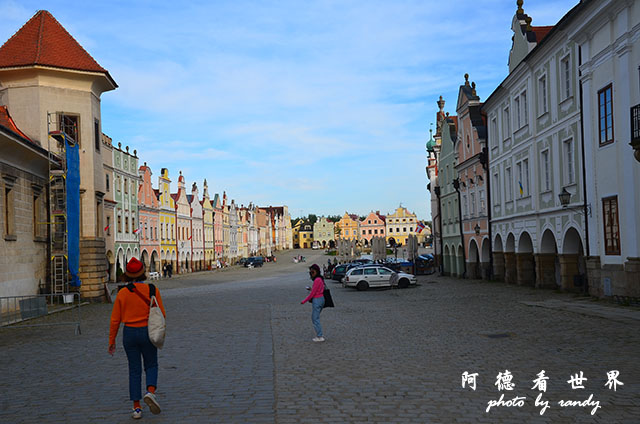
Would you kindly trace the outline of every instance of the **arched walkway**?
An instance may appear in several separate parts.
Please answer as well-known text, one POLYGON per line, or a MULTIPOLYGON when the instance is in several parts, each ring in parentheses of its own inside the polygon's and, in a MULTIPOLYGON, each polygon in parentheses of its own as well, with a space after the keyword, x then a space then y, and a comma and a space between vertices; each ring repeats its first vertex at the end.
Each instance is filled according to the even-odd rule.
POLYGON ((151 258, 150 269, 149 267, 150 272, 159 272, 160 270, 159 260, 157 251, 154 250, 152 253, 151 258))
POLYGON ((465 273, 464 249, 461 244, 460 246, 459 244, 457 251, 456 260, 457 258, 457 276, 459 277, 463 277, 465 273))
POLYGON ((574 227, 570 227, 566 232, 563 239, 562 248, 562 253, 559 259, 560 263, 561 285, 562 289, 579 291, 582 290, 587 290, 587 282, 585 276, 585 266, 582 240, 580 234, 574 227))
POLYGON ((143 263, 147 272, 147 276, 149 271, 150 273, 150 258, 148 253, 146 249, 145 248, 142 252, 142 256, 141 260, 143 263))
POLYGON ((505 282, 512 284, 517 283, 517 269, 515 247, 515 237, 513 233, 509 233, 506 240, 504 253, 505 273, 505 282))
POLYGON ((559 259, 556 241, 553 231, 550 229, 546 229, 543 233, 540 245, 539 252, 536 256, 536 287, 541 288, 558 288, 560 285, 560 272, 559 259))
POLYGON ((476 279, 480 278, 481 271, 480 270, 480 256, 478 247, 475 239, 471 239, 469 246, 469 254, 467 260, 467 278, 472 279, 476 279))
POLYGON ((505 263, 503 242, 502 238, 500 234, 496 234, 493 245, 493 271, 494 277, 500 281, 505 281, 505 263))
POLYGON ((520 236, 518 240, 518 247, 516 256, 517 278, 517 284, 519 285, 534 286, 536 281, 535 264, 533 253, 533 245, 531 237, 528 232, 524 231, 520 236))
POLYGON ((481 271, 482 273, 481 278, 488 280, 491 278, 490 260, 491 254, 490 243, 489 238, 485 237, 482 241, 481 253, 480 257, 481 265, 481 271))
POLYGON ((106 254, 107 260, 107 266, 108 282, 115 282, 115 258, 113 253, 110 249, 106 254))
POLYGON ((447 244, 444 249, 443 262, 443 274, 446 275, 451 275, 451 260, 449 247, 447 244))

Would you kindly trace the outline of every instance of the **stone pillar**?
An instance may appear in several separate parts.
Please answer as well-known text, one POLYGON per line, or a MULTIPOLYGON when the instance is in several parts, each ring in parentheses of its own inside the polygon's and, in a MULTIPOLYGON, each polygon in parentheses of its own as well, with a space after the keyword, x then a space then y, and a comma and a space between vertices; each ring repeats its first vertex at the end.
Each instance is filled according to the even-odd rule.
POLYGON ((534 260, 533 253, 516 253, 517 273, 517 284, 520 285, 529 286, 533 287, 535 284, 535 265, 534 260))
POLYGON ((503 252, 493 252, 493 278, 494 278, 500 281, 505 281, 505 258, 503 252))
POLYGON ((578 274, 578 254, 565 254, 563 255, 559 255, 560 266, 561 280, 561 288, 564 290, 574 290, 575 288, 573 280, 574 276, 578 274))
POLYGON ((504 252, 504 262, 505 274, 504 281, 509 284, 515 284, 517 281, 517 275, 516 254, 513 252, 504 252))
POLYGON ((535 254, 535 263, 536 277, 535 288, 544 288, 553 289, 557 288, 555 262, 556 254, 554 253, 535 254))
POLYGON ((108 264, 106 256, 106 245, 104 239, 80 239, 79 247, 80 249, 80 256, 79 277, 82 283, 80 290, 80 296, 84 299, 99 302, 105 301, 106 297, 105 289, 104 285, 107 280, 107 272, 108 264))
POLYGON ((591 256, 586 259, 587 276, 589 287, 589 294, 600 298, 604 297, 604 291, 602 286, 601 273, 601 262, 599 256, 591 256))
POLYGON ((626 291, 626 295, 632 297, 640 297, 640 258, 628 257, 624 265, 625 270, 627 287, 626 291))
POLYGON ((477 279, 481 276, 478 275, 479 273, 477 269, 477 262, 468 262, 466 263, 467 277, 469 279, 477 279))
POLYGON ((480 264, 481 274, 480 278, 484 279, 482 280, 487 280, 491 279, 491 269, 490 262, 481 262, 480 264))

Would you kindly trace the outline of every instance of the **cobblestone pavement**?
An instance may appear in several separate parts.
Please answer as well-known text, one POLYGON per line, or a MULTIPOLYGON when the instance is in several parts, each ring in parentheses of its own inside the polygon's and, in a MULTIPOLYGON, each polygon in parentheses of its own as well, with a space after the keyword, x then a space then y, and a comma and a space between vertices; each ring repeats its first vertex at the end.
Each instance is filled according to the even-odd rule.
MULTIPOLYGON (((521 302, 572 301, 571 295, 493 283, 430 276, 420 278, 420 286, 404 290, 373 290, 361 293, 329 282, 337 307, 321 313, 327 342, 314 344, 309 305, 299 305, 309 283, 305 268, 314 261, 325 263, 327 258, 309 250, 307 264, 292 264, 291 257, 295 252, 281 255, 277 264, 265 264, 263 269, 234 269, 190 275, 158 282, 168 313, 167 345, 160 353, 159 399, 164 411, 155 417, 145 410, 144 421, 160 423, 196 422, 243 423, 511 423, 534 422, 640 423, 639 325, 634 321, 620 322, 563 310, 528 306, 521 302), (541 416, 534 402, 539 391, 531 389, 537 373, 544 369, 549 378, 547 392, 542 394, 551 407, 541 416), (526 397, 523 407, 494 407, 487 413, 487 401, 499 399, 502 393, 505 401, 517 396, 526 397), (600 407, 592 417, 592 406, 560 408, 558 400, 586 400, 591 394, 600 407), (515 390, 499 392, 495 384, 498 372, 511 371, 515 390), (604 387, 608 370, 619 370, 622 386, 615 392, 604 387), (461 387, 462 372, 478 373, 476 391, 461 387), (582 370, 585 389, 572 390, 566 380, 582 370)), ((110 357, 106 351, 110 305, 83 306, 82 336, 75 336, 71 327, 40 329, 0 329, 0 423, 35 422, 111 423, 130 422, 126 360, 119 334, 117 355, 110 357)))

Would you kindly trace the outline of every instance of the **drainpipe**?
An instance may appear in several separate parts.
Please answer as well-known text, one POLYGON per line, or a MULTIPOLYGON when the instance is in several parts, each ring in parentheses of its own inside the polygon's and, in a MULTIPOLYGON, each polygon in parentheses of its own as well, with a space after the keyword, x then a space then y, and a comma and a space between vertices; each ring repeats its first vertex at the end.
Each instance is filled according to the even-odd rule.
MULTIPOLYGON (((486 205, 487 209, 487 219, 489 243, 489 264, 490 262, 489 271, 489 279, 493 278, 493 250, 492 252, 493 244, 491 220, 492 215, 491 192, 491 178, 489 170, 489 166, 488 147, 484 146, 480 158, 481 164, 485 172, 485 176, 487 189, 487 195, 486 197, 487 201, 486 205)), ((489 136, 487 131, 487 143, 488 145, 489 136)))
MULTIPOLYGON (((589 225, 587 212, 588 210, 586 180, 585 153, 584 127, 583 104, 583 91, 582 80, 579 83, 580 121, 582 155, 582 173, 583 197, 584 201, 583 204, 585 220, 585 236, 586 254, 587 258, 590 257, 589 229, 589 225)), ((581 48, 579 45, 578 54, 579 65, 582 65, 581 48)), ((581 75, 581 71, 579 71, 579 78, 581 75)))
MULTIPOLYGON (((438 201, 438 213, 437 218, 438 216, 439 236, 439 242, 440 246, 441 258, 443 255, 443 238, 442 227, 441 210, 442 210, 440 193, 441 195, 440 186, 436 186, 434 189, 434 193, 436 194, 438 201)), ((442 276, 444 272, 443 264, 443 260, 440 260, 439 266, 441 271, 442 276)))
POLYGON ((461 202, 460 183, 459 178, 453 179, 453 185, 458 195, 459 224, 460 233, 463 245, 462 247, 463 261, 464 269, 462 277, 466 278, 467 274, 466 261, 466 256, 464 242, 463 226, 462 219, 461 202))

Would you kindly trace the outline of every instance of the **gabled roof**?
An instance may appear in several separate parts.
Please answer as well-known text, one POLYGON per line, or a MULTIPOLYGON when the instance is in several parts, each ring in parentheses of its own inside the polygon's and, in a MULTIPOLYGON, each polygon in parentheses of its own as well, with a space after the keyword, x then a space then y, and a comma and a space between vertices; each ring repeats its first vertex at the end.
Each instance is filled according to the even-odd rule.
POLYGON ((159 189, 153 189, 153 193, 154 192, 157 199, 159 199, 160 195, 160 193, 159 189))
POLYGON ((535 36, 535 42, 540 43, 554 27, 555 26, 533 26, 531 27, 531 31, 535 36))
POLYGON ((117 88, 117 85, 106 69, 99 65, 95 60, 66 30, 47 10, 40 10, 0 47, 0 68, 28 67, 37 65, 65 69, 103 73, 117 88))
POLYGON ((19 129, 11 117, 8 110, 6 106, 0 106, 0 125, 8 129, 17 135, 29 141, 34 142, 30 138, 19 129))

